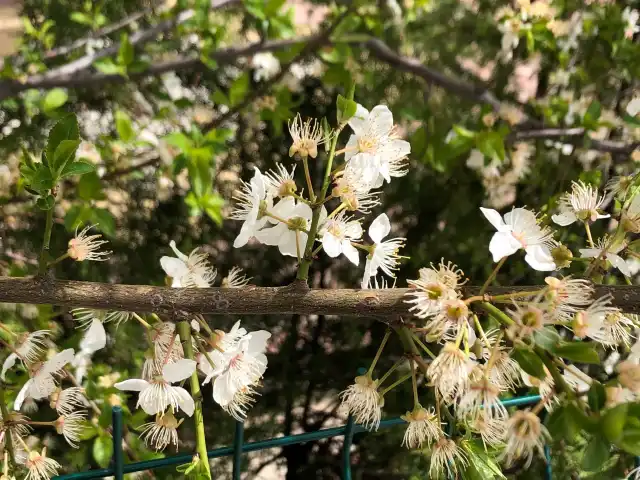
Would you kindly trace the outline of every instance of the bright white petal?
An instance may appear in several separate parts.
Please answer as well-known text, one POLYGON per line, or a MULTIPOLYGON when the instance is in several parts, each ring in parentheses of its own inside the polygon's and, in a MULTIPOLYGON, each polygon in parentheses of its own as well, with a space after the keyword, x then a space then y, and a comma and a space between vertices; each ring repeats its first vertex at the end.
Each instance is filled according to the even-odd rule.
POLYGON ((345 255, 354 265, 359 266, 359 252, 348 240, 344 240, 342 244, 342 250, 345 255))
POLYGON ((254 191, 258 197, 262 199, 265 195, 266 189, 264 178, 260 171, 257 167, 254 167, 254 172, 255 170, 254 176, 251 181, 252 191, 254 191))
POLYGON ((572 212, 568 211, 563 213, 553 215, 552 218, 553 222, 561 226, 566 226, 571 224, 577 221, 576 215, 572 212))
POLYGON ((521 244, 508 232, 496 232, 493 236, 490 242, 489 249, 493 256, 494 262, 497 262, 503 258, 516 252, 521 248, 521 244))
POLYGON ((410 143, 405 140, 397 139, 391 139, 383 144, 378 151, 378 155, 385 159, 386 163, 390 161, 397 160, 410 154, 411 149, 410 147, 410 143))
POLYGON ((506 225, 501 216, 496 210, 480 207, 481 211, 487 219, 498 232, 504 231, 504 228, 506 225))
POLYGON ((289 231, 287 225, 281 223, 273 227, 266 228, 255 233, 255 237, 261 242, 267 245, 275 246, 278 245, 282 236, 289 231))
POLYGON ((94 318, 89 328, 80 343, 80 350, 88 354, 91 354, 105 347, 106 343, 106 332, 104 326, 100 320, 94 318))
POLYGON ((50 360, 46 361, 39 372, 39 374, 49 374, 57 372, 61 369, 67 364, 73 361, 75 356, 75 352, 74 349, 66 349, 53 356, 50 360))
POLYGON ((357 104, 356 112, 353 117, 349 120, 348 124, 353 130, 356 135, 362 134, 366 126, 369 116, 369 112, 366 108, 359 104, 357 104))
POLYGON ((302 232, 297 232, 297 244, 296 241, 296 231, 287 230, 280 238, 278 245, 281 254, 287 256, 298 257, 298 248, 301 256, 303 255, 306 243, 307 235, 302 232))
POLYGON ((611 215, 609 214, 598 214, 597 217, 597 219, 601 219, 610 218, 611 215))
POLYGON ((195 409, 195 405, 194 401, 192 397, 184 388, 180 387, 172 387, 174 392, 177 394, 180 399, 179 402, 180 410, 181 410, 190 417, 193 415, 195 409))
POLYGON ((28 391, 33 383, 33 379, 29 379, 24 385, 16 397, 14 404, 14 410, 19 411, 27 396, 28 391))
POLYGON ((18 357, 15 353, 10 353, 5 360, 2 367, 2 370, 0 376, 1 381, 5 381, 5 377, 6 371, 13 367, 15 364, 18 357))
POLYGON ((249 333, 250 337, 248 341, 248 347, 247 347, 250 352, 264 352, 266 349, 268 339, 271 337, 271 333, 264 330, 256 331, 249 333))
POLYGON ((374 266, 368 255, 366 260, 364 272, 363 279, 361 283, 361 289, 369 289, 369 281, 371 276, 375 276, 377 272, 377 267, 374 266))
POLYGON ((142 379, 129 379, 124 381, 120 382, 114 384, 114 387, 120 390, 125 391, 137 391, 139 392, 144 390, 149 387, 150 384, 146 381, 142 379))
POLYGON ((286 219, 288 219, 295 214, 294 213, 296 206, 295 200, 291 197, 286 197, 278 202, 271 211, 274 215, 286 219))
POLYGON ((382 213, 373 221, 369 228, 369 235, 373 241, 377 244, 381 242, 390 232, 391 227, 390 222, 388 216, 384 213, 382 213))
POLYGON ((340 240, 332 234, 326 231, 322 238, 323 249, 328 256, 332 258, 338 257, 342 252, 342 244, 340 240))
POLYGON ((219 404, 223 406, 228 405, 232 401, 234 396, 236 392, 228 381, 229 375, 225 374, 216 377, 213 383, 213 399, 219 404))
POLYGON ((354 240, 361 238, 363 231, 362 227, 360 223, 355 221, 353 221, 348 223, 345 229, 345 236, 354 240))
MULTIPOLYGON (((242 226, 240 231, 233 244, 234 248, 239 248, 245 246, 253 235, 254 231, 252 223, 245 221, 242 226)), ((166 256, 162 258, 167 258, 166 256)))
POLYGON ((632 276, 631 272, 625 260, 618 255, 609 253, 607 255, 607 260, 615 267, 624 275, 628 277, 632 276))
POLYGON ((293 216, 297 216, 302 217, 308 220, 311 220, 313 214, 312 210, 307 204, 303 203, 298 203, 293 210, 292 215, 293 216))
POLYGON ((188 256, 178 250, 175 241, 171 240, 173 241, 170 241, 170 247, 174 252, 178 258, 184 262, 188 262, 188 256))
POLYGON ((160 260, 161 267, 169 277, 176 278, 180 278, 188 272, 188 268, 185 262, 175 257, 163 256, 160 260))
POLYGON ((586 248, 588 249, 579 249, 579 251, 581 255, 581 257, 586 258, 594 258, 600 256, 603 250, 591 248, 586 248))
POLYGON ((377 105, 370 112, 368 121, 369 125, 369 131, 378 137, 387 136, 393 127, 393 117, 392 113, 388 107, 384 105, 377 105))
POLYGON ((556 269, 556 266, 548 249, 539 245, 527 247, 526 250, 525 261, 534 269, 538 271, 551 271, 556 269))
POLYGON ((173 363, 168 364, 163 367, 163 377, 167 382, 174 383, 179 382, 191 376, 191 375, 195 370, 198 364, 194 360, 186 359, 181 359, 173 363))

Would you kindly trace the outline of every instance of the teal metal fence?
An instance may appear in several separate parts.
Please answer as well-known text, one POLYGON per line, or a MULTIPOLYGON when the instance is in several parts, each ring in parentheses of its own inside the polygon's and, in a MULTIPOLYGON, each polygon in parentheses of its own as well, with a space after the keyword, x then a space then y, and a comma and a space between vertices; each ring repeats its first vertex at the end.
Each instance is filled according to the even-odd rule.
MULTIPOLYGON (((342 452, 342 464, 343 480, 351 480, 351 447, 354 435, 369 431, 355 423, 351 415, 345 425, 311 432, 245 443, 244 438, 244 422, 236 422, 234 443, 230 446, 223 447, 208 451, 208 459, 232 456, 233 460, 233 480, 239 480, 241 473, 242 455, 245 453, 303 443, 334 437, 344 436, 344 440, 342 452)), ((193 453, 175 455, 159 459, 130 463, 125 463, 122 445, 123 433, 123 413, 121 408, 116 406, 113 410, 112 422, 113 452, 111 464, 108 468, 85 471, 58 476, 53 480, 83 480, 96 479, 112 476, 117 480, 123 480, 124 474, 186 464, 192 461, 193 453)), ((542 398, 538 395, 532 395, 502 400, 503 405, 507 407, 519 407, 537 403, 542 398)), ((383 429, 400 425, 406 422, 398 417, 382 420, 379 428, 383 429)), ((545 473, 545 480, 552 480, 549 448, 545 447, 545 453, 547 460, 547 465, 545 473)))

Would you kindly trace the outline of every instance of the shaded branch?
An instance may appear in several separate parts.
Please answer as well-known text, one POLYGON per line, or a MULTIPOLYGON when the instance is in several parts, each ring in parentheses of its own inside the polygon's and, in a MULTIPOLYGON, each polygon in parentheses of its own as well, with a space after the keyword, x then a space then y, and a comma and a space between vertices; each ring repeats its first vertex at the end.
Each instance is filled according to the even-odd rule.
MULTIPOLYGON (((312 314, 375 317, 383 321, 399 315, 410 315, 403 296, 409 289, 385 289, 367 290, 345 289, 310 289, 299 283, 283 287, 207 288, 177 288, 59 280, 37 277, 0 277, 0 303, 11 303, 48 304, 113 310, 178 314, 183 312, 219 315, 234 314, 312 314)), ((595 295, 599 297, 609 294, 613 295, 613 304, 625 312, 640 313, 640 286, 611 286, 597 285, 595 295)), ((525 286, 521 287, 490 287, 487 292, 491 295, 527 290, 540 289, 544 286, 525 286)), ((467 287, 462 289, 465 296, 476 295, 481 287, 467 287)))
POLYGON ((514 132, 509 137, 516 141, 520 140, 541 139, 565 139, 573 144, 585 144, 589 148, 605 152, 614 153, 630 154, 634 150, 640 147, 640 142, 636 142, 628 144, 610 140, 606 140, 584 139, 587 132, 583 127, 575 127, 573 128, 545 128, 533 130, 523 130, 514 132))

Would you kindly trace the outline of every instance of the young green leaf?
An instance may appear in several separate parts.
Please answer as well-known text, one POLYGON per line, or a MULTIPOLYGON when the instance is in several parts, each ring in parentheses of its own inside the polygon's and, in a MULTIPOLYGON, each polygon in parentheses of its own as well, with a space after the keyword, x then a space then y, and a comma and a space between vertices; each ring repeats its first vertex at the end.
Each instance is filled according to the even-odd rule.
POLYGON ((588 403, 591 410, 595 412, 599 412, 604 406, 606 401, 606 392, 604 387, 601 383, 596 380, 593 380, 590 388, 588 394, 588 403))
POLYGON ((343 95, 338 95, 337 100, 337 120, 339 124, 347 123, 357 112, 357 103, 342 96, 343 95))
POLYGON ((118 53, 118 63, 121 65, 127 66, 133 62, 134 56, 134 50, 133 46, 130 42, 127 33, 122 33, 121 38, 120 47, 118 53))
POLYGON ((52 189, 54 185, 54 181, 50 169, 43 165, 41 163, 31 177, 30 187, 39 192, 52 189))
POLYGON ((553 349, 553 353, 564 358, 580 363, 595 364, 599 364, 600 362, 599 356, 592 343, 588 342, 572 342, 570 343, 566 342, 556 345, 553 349))
POLYGON ((48 195, 41 197, 36 200, 36 204, 41 210, 45 210, 46 211, 52 209, 55 203, 55 199, 52 195, 48 194, 48 195))
POLYGON ((606 438, 613 442, 617 441, 621 438, 627 417, 628 405, 624 403, 606 410, 603 415, 601 421, 601 426, 606 438))
POLYGON ((113 452, 113 442, 108 435, 98 436, 94 441, 92 451, 93 457, 96 462, 100 467, 105 468, 107 467, 111 459, 113 452))
POLYGON ((609 458, 610 454, 610 445, 605 439, 599 436, 594 436, 588 443, 583 455, 581 465, 584 470, 591 472, 599 471, 604 465, 609 458))
POLYGON ((78 147, 81 143, 80 140, 63 140, 56 149, 53 157, 50 162, 50 168, 54 176, 67 165, 68 162, 74 158, 78 147))
POLYGON ((121 110, 117 110, 115 113, 115 118, 116 128, 118 135, 123 142, 127 143, 133 141, 135 137, 135 132, 130 118, 125 112, 121 110))
POLYGON ((513 350, 511 357, 520 365, 520 367, 528 374, 540 379, 544 379, 546 377, 546 373, 544 369, 544 365, 540 357, 533 352, 527 349, 518 347, 513 350))
POLYGON ((62 170, 60 174, 60 178, 76 175, 83 175, 90 172, 93 172, 95 169, 94 165, 90 163, 82 161, 77 161, 72 163, 68 163, 62 170))
POLYGON ((73 113, 60 119, 52 129, 49 134, 46 150, 46 158, 50 161, 54 160, 56 150, 61 142, 65 140, 80 140, 77 118, 73 113))
POLYGON ((65 104, 68 99, 68 95, 64 89, 60 88, 56 88, 49 91, 44 98, 42 107, 45 112, 50 112, 60 107, 65 104))

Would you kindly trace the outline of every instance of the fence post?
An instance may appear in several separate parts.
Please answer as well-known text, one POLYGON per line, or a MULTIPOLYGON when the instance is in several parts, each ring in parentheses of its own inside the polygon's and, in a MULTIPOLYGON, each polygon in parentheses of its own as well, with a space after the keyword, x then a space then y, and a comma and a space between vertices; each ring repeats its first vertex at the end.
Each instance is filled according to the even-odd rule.
POLYGON ((113 453, 112 460, 115 480, 123 480, 124 478, 123 438, 123 412, 121 406, 114 406, 112 409, 112 426, 113 448, 113 453))
POLYGON ((343 480, 351 480, 351 450, 352 442, 354 431, 354 424, 355 424, 353 416, 349 414, 345 429, 343 447, 342 455, 343 469, 343 480))
POLYGON ((242 454, 243 444, 244 422, 240 421, 236 421, 235 426, 235 432, 233 450, 233 480, 241 480, 241 475, 242 454))

